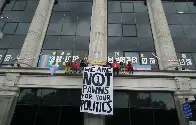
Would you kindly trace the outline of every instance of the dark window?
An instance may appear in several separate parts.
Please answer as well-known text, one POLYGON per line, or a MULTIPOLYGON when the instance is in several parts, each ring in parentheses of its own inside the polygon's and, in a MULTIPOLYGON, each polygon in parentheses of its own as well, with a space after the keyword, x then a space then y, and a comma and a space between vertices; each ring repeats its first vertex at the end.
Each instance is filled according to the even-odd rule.
POLYGON ((24 11, 4 11, 4 15, 8 16, 9 18, 10 19, 6 21, 10 22, 20 22, 22 18, 22 16, 24 11))
MULTIPOLYGON (((135 24, 136 22, 135 14, 133 13, 121 13, 122 17, 122 23, 125 24, 135 24)), ((108 21, 108 23, 109 23, 109 22, 108 21)))
POLYGON ((196 7, 194 5, 193 7, 193 2, 187 2, 188 5, 191 12, 192 13, 196 13, 196 7))
POLYGON ((121 12, 121 9, 120 2, 116 1, 109 1, 108 4, 108 12, 121 12))
POLYGON ((20 95, 19 95, 17 104, 25 104, 32 105, 36 105, 40 103, 41 92, 40 89, 23 89, 20 91, 20 95))
POLYGON ((128 104, 128 97, 127 93, 123 92, 114 92, 114 96, 113 94, 114 98, 113 96, 114 101, 113 105, 114 103, 114 108, 128 108, 129 107, 128 104))
POLYGON ((67 6, 67 10, 69 11, 82 12, 90 12, 92 9, 92 3, 90 2, 68 2, 67 6))
POLYGON ((175 7, 176 5, 177 12, 190 13, 190 10, 186 2, 175 2, 175 7))
POLYGON ((64 15, 65 16, 63 22, 66 23, 75 23, 77 20, 77 13, 73 12, 65 12, 64 15))
POLYGON ((2 64, 4 58, 6 53, 6 50, 0 50, 0 64, 2 64))
POLYGON ((187 39, 177 38, 173 38, 173 42, 175 47, 176 52, 190 52, 191 51, 189 45, 187 41, 187 39))
POLYGON ((81 36, 89 36, 90 34, 90 25, 88 21, 84 21, 82 22, 82 21, 77 24, 76 35, 81 36))
POLYGON ((3 65, 4 64, 13 64, 14 63, 14 59, 16 59, 19 55, 21 50, 19 49, 8 49, 8 50, 4 59, 3 65))
POLYGON ((8 11, 12 10, 13 7, 16 1, 11 1, 11 3, 6 5, 4 11, 6 10, 10 10, 8 11))
POLYGON ((182 25, 186 38, 196 38, 196 34, 195 36, 196 32, 196 26, 194 25, 182 25))
POLYGON ((48 35, 60 35, 61 33, 62 28, 62 24, 56 23, 50 23, 48 27, 47 34, 48 35))
MULTIPOLYGON (((196 39, 187 39, 190 49, 191 52, 196 52, 196 48, 195 50, 196 46, 196 39)), ((187 50, 187 52, 188 52, 188 51, 187 50)))
POLYGON ((19 23, 17 28, 15 34, 19 34, 26 35, 28 32, 30 25, 30 23, 19 23))
POLYGON ((136 25, 137 29, 137 36, 140 37, 152 37, 152 34, 151 30, 150 25, 136 25))
MULTIPOLYGON (((70 50, 72 50, 74 41, 74 36, 60 36, 59 45, 59 49, 70 50)), ((55 49, 57 48, 52 48, 55 49)))
POLYGON ((14 4, 13 10, 20 10, 20 11, 25 9, 27 2, 25 1, 16 1, 15 6, 14 4))
POLYGON ((77 36, 76 35, 75 40, 73 44, 73 50, 84 50, 88 51, 89 47, 89 37, 81 36, 77 36))
POLYGON ((70 90, 70 89, 66 91, 63 91, 63 105, 68 106, 79 106, 80 104, 81 98, 80 94, 81 96, 81 90, 70 90))
POLYGON ((64 2, 58 1, 58 4, 54 5, 53 11, 66 11, 67 2, 64 2))
POLYGON ((122 46, 124 51, 138 51, 138 47, 139 43, 138 42, 138 38, 136 37, 123 37, 123 40, 121 44, 123 44, 120 46, 122 46))
POLYGON ((108 24, 108 36, 122 36, 122 29, 121 24, 108 24))
POLYGON ((122 41, 121 37, 108 37, 108 51, 116 51, 123 50, 122 44, 123 46, 122 41))
POLYGON ((53 12, 50 19, 50 22, 55 23, 63 23, 64 21, 64 17, 65 13, 63 12, 53 12))
POLYGON ((123 36, 136 36, 136 26, 134 25, 123 25, 123 36))
POLYGON ((44 43, 42 49, 58 49, 60 47, 59 44, 59 38, 60 40, 59 36, 46 36, 45 41, 44 39, 44 43))
POLYGON ((120 13, 108 13, 108 23, 121 23, 122 22, 122 18, 121 20, 122 17, 122 14, 120 13))
POLYGON ((134 11, 137 12, 147 12, 147 6, 145 6, 143 2, 137 3, 138 2, 134 2, 134 11))
POLYGON ((135 13, 136 19, 136 24, 149 24, 149 20, 148 13, 135 13))
POLYGON ((76 24, 74 23, 64 23, 62 29, 61 35, 75 35, 76 33, 76 24))
POLYGON ((169 27, 171 34, 172 37, 185 38, 185 36, 181 25, 169 25, 169 27))
POLYGON ((154 51, 155 50, 154 45, 154 43, 152 38, 138 38, 139 44, 138 51, 154 51))
POLYGON ((17 23, 6 23, 4 27, 3 32, 5 34, 14 34, 17 26, 19 24, 17 23))
POLYGON ((182 25, 183 24, 194 24, 194 22, 193 18, 191 14, 179 14, 180 20, 182 25))
POLYGON ((172 2, 164 2, 162 3, 165 13, 177 13, 177 11, 174 3, 172 2))
POLYGON ((8 39, 6 39, 7 43, 9 40, 11 44, 10 44, 9 48, 14 49, 21 49, 24 43, 26 36, 27 35, 8 35, 8 39))
POLYGON ((133 3, 127 2, 121 2, 122 12, 133 12, 133 3))
POLYGON ((166 14, 166 16, 168 24, 180 24, 179 14, 166 14))
POLYGON ((150 107, 150 94, 148 93, 134 92, 130 92, 132 93, 129 93, 130 107, 139 107, 137 108, 144 107, 150 107))

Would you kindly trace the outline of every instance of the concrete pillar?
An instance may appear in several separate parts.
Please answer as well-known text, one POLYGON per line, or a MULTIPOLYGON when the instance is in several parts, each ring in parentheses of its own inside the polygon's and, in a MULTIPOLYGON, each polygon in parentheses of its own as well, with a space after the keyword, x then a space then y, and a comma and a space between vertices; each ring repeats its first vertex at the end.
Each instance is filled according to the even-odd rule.
POLYGON ((10 73, 6 74, 6 75, 4 79, 3 84, 0 84, 0 125, 10 125, 15 108, 15 107, 19 93, 19 88, 17 87, 18 81, 20 75, 18 74, 13 74, 10 73))
MULTIPOLYGON (((88 58, 90 62, 95 61, 102 61, 107 60, 107 0, 93 0, 92 14, 91 21, 91 30, 90 37, 89 52, 89 56, 88 58)), ((105 121, 104 116, 98 115, 89 114, 85 113, 84 118, 84 125, 104 125, 105 123, 105 121)))
POLYGON ((107 18, 107 0, 93 0, 92 14, 91 23, 90 43, 89 46, 89 60, 90 62, 95 61, 103 61, 107 59, 107 37, 107 24, 106 26, 107 18))
POLYGON ((23 65, 20 66, 25 67, 29 67, 29 65, 35 67, 36 67, 38 61, 39 55, 40 54, 43 42, 47 29, 49 21, 53 7, 54 3, 55 0, 40 0, 34 16, 31 24, 27 35, 21 51, 20 56, 23 60, 21 60, 17 61, 23 65), (25 65, 26 63, 28 65, 25 65), (24 62, 25 64, 23 64, 24 62))
POLYGON ((160 59, 159 61, 158 59, 160 71, 161 70, 166 70, 164 69, 170 70, 174 69, 177 66, 179 66, 178 62, 170 62, 167 60, 177 60, 177 58, 171 35, 168 25, 166 17, 164 11, 161 1, 162 0, 147 0, 147 3, 148 9, 151 25, 153 35, 155 46, 156 51, 157 55, 160 59))

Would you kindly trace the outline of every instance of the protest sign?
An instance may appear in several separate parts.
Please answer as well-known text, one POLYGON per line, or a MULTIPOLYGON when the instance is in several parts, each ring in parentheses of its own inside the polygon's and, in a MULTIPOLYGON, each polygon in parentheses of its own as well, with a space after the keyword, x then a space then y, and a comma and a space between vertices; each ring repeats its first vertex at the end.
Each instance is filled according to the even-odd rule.
POLYGON ((113 69, 109 67, 93 66, 89 67, 85 67, 84 69, 83 78, 83 84, 82 89, 81 100, 80 111, 94 114, 109 115, 113 115, 113 69))

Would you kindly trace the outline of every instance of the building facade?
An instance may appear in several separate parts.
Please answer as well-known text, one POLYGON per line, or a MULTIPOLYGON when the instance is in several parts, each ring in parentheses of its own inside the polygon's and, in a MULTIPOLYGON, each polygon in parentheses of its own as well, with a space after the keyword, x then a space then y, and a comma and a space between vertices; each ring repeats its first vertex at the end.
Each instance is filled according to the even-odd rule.
MULTIPOLYGON (((2 13, 10 19, 1 19, 0 24, 1 32, 3 36, 0 42, 0 61, 1 65, 0 72, 0 124, 5 125, 23 125, 30 124, 34 125, 45 124, 55 125, 68 124, 93 125, 140 125, 144 124, 151 125, 187 125, 188 123, 184 116, 182 109, 182 104, 187 97, 190 100, 194 100, 193 96, 196 94, 196 72, 194 71, 196 68, 196 8, 194 5, 195 0, 148 0, 144 1, 116 0, 58 0, 58 2, 54 0, 12 0, 5 7, 2 13), (80 92, 82 84, 82 74, 68 75, 64 75, 64 66, 71 56, 73 60, 81 59, 87 57, 90 62, 96 60, 100 61, 107 60, 111 63, 115 58, 120 62, 126 62, 130 60, 135 64, 147 64, 151 65, 151 71, 135 71, 133 75, 128 74, 128 73, 114 77, 114 116, 108 116, 92 115, 79 112, 80 98, 80 92), (60 70, 51 78, 49 69, 43 68, 37 68, 40 55, 52 55, 51 62, 56 65, 60 65, 60 70), (6 67, 15 63, 19 63, 22 67, 6 67), (190 70, 188 71, 180 70, 183 68, 190 70), (17 62, 13 59, 19 57, 17 62), (177 66, 179 70, 174 70, 177 66)), ((0 0, 0 6, 3 6, 5 0, 0 0)))

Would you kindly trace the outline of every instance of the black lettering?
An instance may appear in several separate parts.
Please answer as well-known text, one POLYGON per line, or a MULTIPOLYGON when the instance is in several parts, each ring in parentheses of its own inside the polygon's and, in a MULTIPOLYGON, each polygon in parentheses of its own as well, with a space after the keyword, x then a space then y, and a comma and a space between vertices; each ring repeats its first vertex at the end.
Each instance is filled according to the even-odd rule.
POLYGON ((87 72, 91 71, 90 70, 90 68, 86 67, 85 67, 84 71, 87 72))
POLYGON ((104 89, 104 87, 95 87, 95 89, 92 85, 92 93, 97 94, 105 94, 104 89))
POLYGON ((87 103, 87 106, 90 111, 92 111, 91 106, 91 102, 90 99, 87 103))
POLYGON ((87 87, 86 85, 83 85, 82 93, 84 93, 84 90, 88 88, 87 87))
POLYGON ((109 108, 109 111, 106 112, 109 113, 112 111, 112 108, 110 104, 112 101, 108 101, 107 104, 109 108))
POLYGON ((92 83, 96 86, 102 86, 105 82, 105 78, 103 74, 99 73, 95 73, 92 77, 92 83), (100 82, 98 78, 96 82, 95 79, 96 76, 101 76, 102 81, 100 82))
POLYGON ((91 86, 88 86, 88 88, 87 93, 91 93, 91 86))
POLYGON ((109 90, 109 87, 104 87, 105 89, 105 93, 103 94, 108 94, 109 92, 108 88, 109 90))
POLYGON ((83 93, 82 95, 81 93, 81 100, 84 96, 83 93))
POLYGON ((107 102, 103 102, 102 105, 102 110, 103 112, 107 112, 108 111, 104 109, 105 105, 107 102))
POLYGON ((83 74, 83 84, 88 83, 85 85, 91 85, 92 74, 91 72, 89 77, 88 79, 88 74, 89 73, 85 72, 83 74))
POLYGON ((99 102, 96 102, 96 112, 98 112, 99 108, 99 102))
POLYGON ((83 106, 85 102, 83 101, 85 100, 81 100, 80 109, 83 110, 83 106))
POLYGON ((110 100, 110 95, 107 95, 107 100, 110 100))
POLYGON ((103 72, 107 72, 107 68, 104 68, 103 66, 102 71, 103 72))
POLYGON ((96 67, 91 67, 90 73, 91 72, 95 72, 94 69, 96 67))
POLYGON ((101 72, 101 67, 99 67, 98 66, 97 73, 98 71, 101 72))
POLYGON ((89 99, 92 99, 92 95, 90 93, 89 95, 89 99))
POLYGON ((107 78, 107 85, 105 86, 110 86, 110 76, 112 76, 112 73, 107 73, 106 71, 105 75, 107 78))
POLYGON ((102 102, 98 102, 100 103, 99 106, 99 112, 103 111, 102 110, 102 102))

